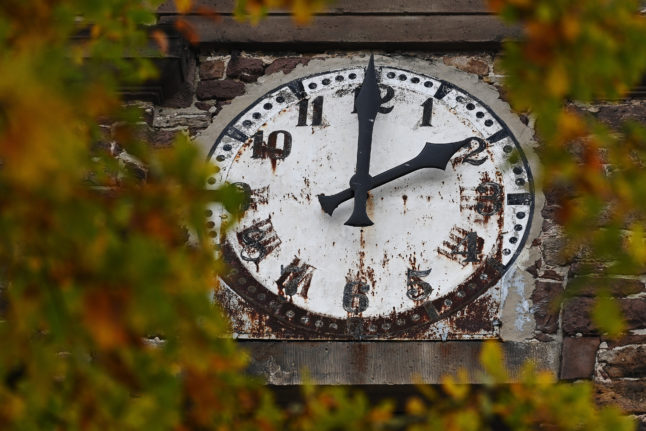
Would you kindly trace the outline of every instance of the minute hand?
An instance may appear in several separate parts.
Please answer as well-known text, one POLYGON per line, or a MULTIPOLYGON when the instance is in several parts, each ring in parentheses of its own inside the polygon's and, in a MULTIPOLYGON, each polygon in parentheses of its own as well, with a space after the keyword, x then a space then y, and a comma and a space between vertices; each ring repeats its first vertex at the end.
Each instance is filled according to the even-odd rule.
MULTIPOLYGON (((474 141, 478 143, 485 142, 480 138, 472 137, 458 142, 441 144, 427 143, 418 155, 410 160, 372 177, 370 186, 370 190, 374 189, 415 171, 424 168, 434 168, 445 170, 449 161, 458 150, 474 141)), ((318 198, 322 208, 327 213, 331 215, 340 204, 352 198, 354 195, 353 189, 349 188, 333 195, 319 195, 318 198)))

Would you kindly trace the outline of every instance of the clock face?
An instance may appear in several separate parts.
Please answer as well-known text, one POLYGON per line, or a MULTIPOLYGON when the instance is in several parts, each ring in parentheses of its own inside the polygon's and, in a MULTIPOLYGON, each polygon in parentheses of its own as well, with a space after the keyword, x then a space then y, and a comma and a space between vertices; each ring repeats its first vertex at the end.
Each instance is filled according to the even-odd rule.
POLYGON ((353 211, 355 190, 348 185, 357 167, 361 107, 355 102, 367 73, 363 65, 301 78, 272 90, 237 116, 218 137, 208 157, 219 169, 209 187, 232 182, 249 196, 241 218, 230 230, 221 229, 232 217, 219 204, 212 205, 207 214, 212 237, 231 269, 221 278, 249 307, 293 330, 330 338, 387 338, 410 334, 457 312, 495 286, 523 247, 530 227, 534 203, 532 176, 523 152, 507 126, 482 102, 450 83, 411 71, 377 65, 378 95, 372 133, 360 139, 371 141, 369 165, 371 180, 364 211, 374 225, 361 227, 344 225, 353 211), (445 166, 418 167, 419 158, 433 159, 450 147, 445 166), (333 211, 323 209, 319 194, 334 200, 333 211), (401 175, 394 179, 393 168, 401 175))

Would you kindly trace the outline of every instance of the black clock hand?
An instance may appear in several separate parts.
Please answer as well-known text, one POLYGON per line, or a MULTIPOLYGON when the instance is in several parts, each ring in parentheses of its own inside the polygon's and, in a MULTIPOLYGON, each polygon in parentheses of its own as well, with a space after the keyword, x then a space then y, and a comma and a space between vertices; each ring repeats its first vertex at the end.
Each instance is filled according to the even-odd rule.
MULTIPOLYGON (((371 183, 369 190, 376 188, 401 177, 423 168, 434 168, 445 170, 449 161, 458 150, 463 147, 474 141, 478 143, 485 142, 480 138, 472 137, 464 140, 452 143, 441 144, 427 143, 419 154, 415 157, 406 162, 381 173, 373 177, 371 183)), ((353 189, 349 188, 336 194, 327 196, 322 194, 318 196, 321 206, 325 212, 331 215, 340 204, 352 198, 354 195, 353 189)))
POLYGON ((374 65, 374 59, 371 55, 362 86, 355 103, 359 125, 359 130, 356 167, 355 173, 350 180, 350 189, 354 198, 354 205, 353 212, 345 224, 351 226, 369 226, 373 224, 366 212, 367 194, 371 187, 371 178, 369 173, 372 138, 374 123, 380 104, 380 95, 374 65))

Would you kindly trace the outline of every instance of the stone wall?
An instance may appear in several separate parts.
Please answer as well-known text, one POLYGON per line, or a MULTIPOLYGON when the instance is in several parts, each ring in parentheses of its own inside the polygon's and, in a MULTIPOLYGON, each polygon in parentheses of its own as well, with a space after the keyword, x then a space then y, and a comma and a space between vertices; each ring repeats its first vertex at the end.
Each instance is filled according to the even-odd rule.
MULTIPOLYGON (((541 233, 527 246, 536 258, 528 267, 519 269, 531 274, 534 281, 533 291, 529 299, 534 328, 533 334, 526 341, 530 343, 559 342, 562 346, 560 378, 569 381, 591 379, 595 382, 597 399, 602 403, 616 403, 628 412, 639 415, 646 421, 646 277, 622 276, 610 280, 601 278, 582 256, 566 260, 562 251, 564 243, 561 226, 555 221, 559 210, 555 191, 547 191, 545 195, 545 207, 536 209, 542 217, 541 233), (628 334, 620 340, 613 340, 598 332, 588 314, 595 301, 595 286, 601 283, 609 285, 614 296, 618 298, 629 328, 628 334), (557 302, 566 292, 569 298, 561 307, 557 302)), ((173 108, 144 103, 146 115, 141 124, 141 133, 150 139, 155 147, 162 148, 170 146, 175 133, 179 131, 195 136, 207 127, 224 106, 245 92, 246 86, 257 81, 261 76, 288 72, 301 64, 307 64, 317 58, 352 55, 348 52, 284 53, 272 54, 235 51, 227 52, 201 52, 196 58, 193 102, 184 108, 173 108)), ((495 69, 495 54, 486 52, 470 54, 458 53, 431 54, 427 52, 407 52, 402 54, 438 61, 476 75, 485 82, 498 86, 501 78, 495 69)), ((646 113, 646 102, 638 99, 583 108, 613 126, 628 118, 643 120, 646 113)), ((531 121, 527 116, 520 116, 525 124, 531 121)))

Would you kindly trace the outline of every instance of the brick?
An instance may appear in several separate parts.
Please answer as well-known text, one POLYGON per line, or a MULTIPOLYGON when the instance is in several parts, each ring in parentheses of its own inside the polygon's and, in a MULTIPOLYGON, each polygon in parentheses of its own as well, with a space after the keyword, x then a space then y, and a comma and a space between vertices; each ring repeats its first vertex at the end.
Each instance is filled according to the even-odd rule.
POLYGON ((466 72, 481 75, 489 75, 489 65, 486 59, 477 57, 458 56, 454 57, 446 56, 443 59, 444 64, 455 67, 466 72))
POLYGON ((225 65, 224 61, 218 60, 212 60, 210 61, 206 61, 201 63, 199 67, 199 76, 201 80, 208 80, 219 79, 223 77, 225 69, 225 65))
POLYGON ((642 416, 637 416, 635 417, 637 424, 637 430, 635 431, 646 431, 646 415, 640 415, 642 416))
MULTIPOLYGON (((595 298, 582 298, 574 298, 566 302, 563 309, 562 322, 563 331, 567 334, 572 335, 579 333, 586 335, 594 335, 598 332, 590 317, 590 311, 595 301, 595 298)), ((636 298, 632 299, 618 299, 619 304, 625 320, 628 330, 633 329, 646 328, 646 298, 636 298)))
POLYGON ((559 296, 563 291, 561 283, 538 281, 531 296, 536 324, 536 329, 545 333, 552 334, 557 332, 559 320, 559 309, 558 304, 555 304, 559 296))
POLYGON ((596 330, 590 318, 590 312, 594 303, 594 299, 590 298, 575 298, 566 302, 563 309, 562 323, 563 331, 567 334, 573 335, 577 333, 581 333, 585 335, 591 335, 596 334, 596 330))
POLYGON ((646 344, 646 335, 630 334, 622 337, 618 339, 614 339, 607 337, 602 336, 602 340, 605 341, 610 349, 627 345, 636 344, 646 344))
POLYGON ((299 64, 306 65, 312 60, 312 58, 302 57, 289 57, 287 58, 281 58, 274 61, 265 69, 265 74, 268 75, 282 71, 285 74, 289 73, 295 69, 299 64))
POLYGON ((598 294, 601 289, 608 289, 613 296, 618 297, 640 293, 645 291, 646 285, 642 281, 635 279, 623 278, 595 277, 586 276, 582 277, 577 277, 569 279, 567 285, 568 292, 580 296, 594 296, 598 294))
POLYGON ((239 79, 244 82, 255 82, 258 78, 260 76, 264 74, 264 63, 259 59, 240 57, 235 57, 230 60, 227 69, 226 73, 229 78, 239 79))
POLYGON ((597 402, 604 405, 609 404, 616 405, 628 413, 642 413, 646 412, 646 380, 625 380, 609 383, 597 383, 595 386, 595 395, 597 402))
POLYGON ((177 134, 183 132, 180 130, 165 130, 150 130, 148 133, 148 140, 153 147, 158 149, 172 147, 172 146, 177 134))
POLYGON ((231 80, 210 80, 208 81, 202 81, 198 83, 196 94, 198 100, 207 100, 211 99, 222 100, 230 100, 245 93, 245 88, 243 83, 231 80))
POLYGON ((560 229, 553 229, 542 239, 542 246, 543 259, 547 265, 556 266, 564 266, 571 263, 572 259, 566 255, 566 240, 560 229))
POLYGON ((600 337, 566 337, 563 339, 562 350, 560 378, 565 380, 580 379, 588 379, 592 377, 594 369, 596 355, 600 342, 600 337))
POLYGON ((173 113, 166 115, 160 114, 156 115, 153 124, 154 127, 164 127, 168 128, 177 127, 200 128, 207 128, 211 123, 210 114, 203 112, 199 112, 197 113, 173 113))
POLYGON ((599 120, 607 124, 612 128, 619 129, 622 127, 622 123, 628 120, 637 121, 646 124, 645 120, 646 116, 646 104, 621 103, 621 104, 602 105, 598 106, 598 111, 595 115, 599 120))
POLYGON ((558 281, 563 281, 564 277, 555 271, 551 269, 547 269, 540 274, 540 278, 543 278, 558 281))
POLYGON ((528 272, 535 278, 538 278, 538 269, 539 271, 542 265, 542 261, 538 258, 533 264, 525 269, 528 272))
POLYGON ((640 345, 636 346, 626 346, 619 349, 611 349, 602 351, 599 356, 599 361, 603 363, 602 369, 606 376, 613 378, 641 378, 646 377, 646 345, 640 345))
POLYGON ((598 275, 602 274, 606 271, 609 266, 607 262, 603 262, 594 260, 582 260, 573 262, 568 271, 568 278, 587 275, 598 275))

